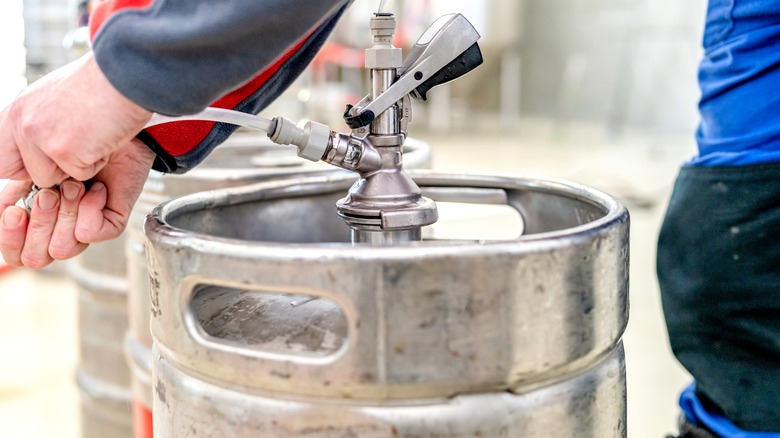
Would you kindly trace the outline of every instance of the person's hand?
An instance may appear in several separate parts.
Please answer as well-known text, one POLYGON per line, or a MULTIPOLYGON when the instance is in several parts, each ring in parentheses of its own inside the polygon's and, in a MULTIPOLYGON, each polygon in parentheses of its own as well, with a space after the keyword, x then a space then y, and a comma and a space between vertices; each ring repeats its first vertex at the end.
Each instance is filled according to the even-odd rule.
POLYGON ((91 181, 88 191, 84 184, 74 179, 67 179, 60 184, 59 191, 49 188, 42 189, 37 194, 29 217, 25 210, 13 205, 30 192, 31 181, 11 181, 0 194, 0 252, 9 265, 18 267, 25 266, 36 269, 42 268, 55 260, 62 260, 73 257, 84 251, 88 245, 118 237, 126 227, 132 208, 140 193, 154 159, 154 154, 140 141, 134 140, 110 156, 105 166, 91 181))
POLYGON ((89 54, 45 76, 24 90, 0 115, 0 178, 24 181, 31 180, 40 187, 51 187, 69 178, 85 181, 96 175, 106 164, 111 154, 127 144, 144 126, 151 116, 151 112, 130 101, 115 89, 101 72, 93 56, 89 54))

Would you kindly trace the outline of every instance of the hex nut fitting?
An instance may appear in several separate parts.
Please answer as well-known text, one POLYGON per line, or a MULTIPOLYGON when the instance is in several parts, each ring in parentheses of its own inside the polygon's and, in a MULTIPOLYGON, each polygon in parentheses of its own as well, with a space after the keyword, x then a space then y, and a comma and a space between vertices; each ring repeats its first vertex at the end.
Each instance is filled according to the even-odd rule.
POLYGON ((402 49, 389 46, 375 46, 365 51, 365 67, 371 69, 383 69, 400 68, 402 65, 402 49))
POLYGON ((296 144, 298 147, 298 155, 303 158, 313 161, 320 161, 325 153, 331 136, 330 129, 326 125, 316 122, 310 121, 303 127, 304 135, 302 144, 296 144))

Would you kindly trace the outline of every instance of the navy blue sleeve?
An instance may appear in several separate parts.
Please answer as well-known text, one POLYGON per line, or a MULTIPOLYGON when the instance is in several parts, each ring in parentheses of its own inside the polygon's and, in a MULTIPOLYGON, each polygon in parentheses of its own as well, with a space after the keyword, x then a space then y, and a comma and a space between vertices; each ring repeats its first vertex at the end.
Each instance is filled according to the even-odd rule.
POLYGON ((192 114, 199 111, 237 87, 250 80, 307 36, 314 33, 346 7, 348 0, 322 0, 314 1, 292 0, 156 0, 144 8, 128 8, 116 11, 100 27, 93 41, 93 47, 98 65, 114 87, 131 100, 149 110, 168 115, 192 114))

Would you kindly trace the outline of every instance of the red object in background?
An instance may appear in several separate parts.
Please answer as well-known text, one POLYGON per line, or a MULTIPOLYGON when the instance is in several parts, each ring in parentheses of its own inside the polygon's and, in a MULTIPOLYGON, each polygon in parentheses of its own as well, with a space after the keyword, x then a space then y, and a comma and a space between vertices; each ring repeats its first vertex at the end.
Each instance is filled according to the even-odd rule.
POLYGON ((10 270, 13 269, 12 267, 6 264, 4 260, 0 256, 0 274, 1 274, 10 270))
POLYGON ((151 410, 138 400, 133 400, 133 430, 134 438, 153 438, 153 429, 152 414, 151 410))
POLYGON ((326 42, 311 62, 311 67, 316 70, 323 70, 327 64, 332 63, 346 68, 361 69, 365 68, 365 51, 362 49, 355 49, 336 43, 326 42))

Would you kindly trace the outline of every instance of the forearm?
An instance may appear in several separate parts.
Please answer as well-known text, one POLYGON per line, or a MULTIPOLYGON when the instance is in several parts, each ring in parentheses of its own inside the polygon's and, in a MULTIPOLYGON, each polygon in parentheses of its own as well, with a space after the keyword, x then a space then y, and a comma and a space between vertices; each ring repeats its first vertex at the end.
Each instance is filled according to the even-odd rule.
MULTIPOLYGON (((147 7, 117 10, 103 23, 93 24, 94 37, 93 46, 99 66, 111 83, 124 95, 141 106, 159 113, 177 115, 197 112, 275 63, 284 54, 292 49, 331 18, 348 2, 344 0, 321 0, 316 2, 300 0, 237 0, 207 1, 185 0, 156 0, 147 7)), ((128 1, 139 5, 144 1, 128 1)))

